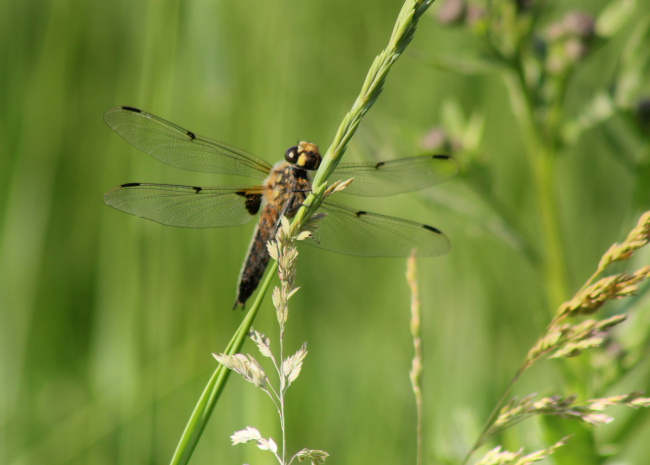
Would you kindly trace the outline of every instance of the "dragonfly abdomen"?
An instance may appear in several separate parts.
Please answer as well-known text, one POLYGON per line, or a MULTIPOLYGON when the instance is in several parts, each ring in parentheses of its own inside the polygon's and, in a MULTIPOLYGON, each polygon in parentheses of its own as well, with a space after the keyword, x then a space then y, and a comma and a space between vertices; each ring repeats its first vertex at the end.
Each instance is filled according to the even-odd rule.
POLYGON ((306 172, 293 166, 283 163, 275 166, 266 184, 264 192, 265 202, 263 207, 239 277, 237 296, 235 301, 234 308, 239 305, 243 307, 246 301, 256 289, 268 264, 269 258, 267 243, 274 238, 278 228, 281 214, 290 218, 294 216, 297 210, 302 204, 310 187, 306 172))
POLYGON ((246 301, 256 289, 262 277, 270 258, 267 248, 267 244, 275 235, 277 225, 279 218, 279 212, 273 205, 267 204, 263 209, 256 227, 243 265, 240 273, 236 300, 233 309, 239 305, 243 307, 246 301))

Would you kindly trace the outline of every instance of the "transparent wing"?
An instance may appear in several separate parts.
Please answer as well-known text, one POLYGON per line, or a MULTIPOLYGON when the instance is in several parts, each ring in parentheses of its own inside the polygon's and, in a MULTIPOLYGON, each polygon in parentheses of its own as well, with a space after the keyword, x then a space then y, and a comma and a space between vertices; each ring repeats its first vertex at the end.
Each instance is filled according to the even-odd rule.
POLYGON ((423 257, 436 256, 446 254, 450 248, 449 242, 442 232, 433 227, 405 220, 363 211, 358 211, 339 205, 327 202, 322 204, 318 212, 325 213, 325 217, 320 220, 312 232, 317 242, 308 239, 302 242, 330 251, 350 255, 388 257, 407 257, 415 247, 417 256, 423 257))
POLYGON ((163 224, 177 227, 202 228, 236 226, 248 222, 258 212, 262 197, 260 188, 211 188, 158 184, 133 183, 116 187, 105 194, 103 199, 106 204, 118 210, 163 224))
POLYGON ((109 109, 103 117, 106 124, 134 147, 169 165, 186 170, 243 176, 264 180, 272 167, 263 160, 249 153, 227 145, 195 134, 163 119, 135 108, 125 106, 109 109))
POLYGON ((454 177, 459 171, 458 163, 452 158, 446 155, 432 155, 375 163, 340 164, 329 179, 336 180, 346 180, 350 178, 355 179, 342 193, 366 196, 387 196, 424 189, 454 177))

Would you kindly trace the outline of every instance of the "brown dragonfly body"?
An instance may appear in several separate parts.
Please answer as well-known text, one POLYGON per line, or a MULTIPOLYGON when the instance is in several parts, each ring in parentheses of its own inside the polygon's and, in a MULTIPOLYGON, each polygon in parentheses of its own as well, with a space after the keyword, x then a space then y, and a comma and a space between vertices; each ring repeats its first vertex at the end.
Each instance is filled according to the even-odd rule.
MULTIPOLYGON (((282 215, 292 217, 303 203, 311 188, 309 172, 318 169, 321 159, 316 145, 304 141, 286 151, 285 161, 272 166, 254 155, 236 148, 198 135, 146 112, 130 107, 117 107, 106 111, 104 121, 127 142, 165 163, 186 170, 251 177, 264 182, 260 185, 243 187, 206 187, 145 183, 128 183, 117 187, 104 194, 104 202, 113 208, 166 225, 181 227, 202 228, 236 226, 248 222, 262 210, 240 274, 235 305, 243 305, 257 287, 269 260, 266 243, 274 237, 282 215)), ((419 256, 435 256, 445 254, 450 248, 447 238, 436 228, 418 223, 341 206, 326 200, 318 210, 324 214, 314 234, 315 241, 304 242, 333 252, 364 256, 407 257, 414 248, 419 256)), ((363 196, 387 196, 424 189, 454 176, 458 171, 458 164, 447 155, 433 155, 375 163, 340 164, 331 176, 335 180, 355 179, 343 192, 363 196)))
MULTIPOLYGON (((317 169, 320 164, 321 158, 316 145, 301 141, 298 146, 288 149, 285 158, 289 161, 276 164, 264 184, 262 210, 256 227, 239 277, 237 295, 234 307, 238 305, 244 306, 246 301, 258 286, 270 258, 267 249, 267 243, 273 239, 277 230, 282 215, 292 218, 303 203, 311 187, 307 171, 317 169)), ((252 215, 258 211, 249 211, 252 215)), ((256 201, 257 208, 261 205, 256 201)))

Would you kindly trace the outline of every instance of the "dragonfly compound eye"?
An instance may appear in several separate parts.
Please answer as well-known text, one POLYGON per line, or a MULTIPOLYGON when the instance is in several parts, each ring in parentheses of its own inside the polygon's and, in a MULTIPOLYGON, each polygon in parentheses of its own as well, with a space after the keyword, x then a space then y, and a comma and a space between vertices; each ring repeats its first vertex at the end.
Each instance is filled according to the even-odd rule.
POLYGON ((297 146, 293 146, 288 149, 285 153, 285 160, 290 163, 295 164, 298 158, 298 148, 297 146))

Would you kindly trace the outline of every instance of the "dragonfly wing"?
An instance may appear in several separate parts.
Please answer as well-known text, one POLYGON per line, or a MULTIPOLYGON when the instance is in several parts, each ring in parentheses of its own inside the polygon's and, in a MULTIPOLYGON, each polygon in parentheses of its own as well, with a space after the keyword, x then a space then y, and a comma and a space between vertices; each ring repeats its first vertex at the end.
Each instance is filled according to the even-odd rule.
POLYGON ((456 160, 446 155, 432 155, 375 163, 363 163, 343 164, 339 165, 332 175, 332 179, 346 180, 354 177, 354 182, 341 192, 354 195, 371 196, 387 196, 424 189, 454 177, 460 171, 456 160))
POLYGON ((199 187, 158 184, 133 183, 116 187, 105 194, 103 199, 106 204, 118 210, 163 224, 177 227, 202 228, 236 226, 246 223, 258 213, 262 199, 262 192, 260 188, 203 188, 199 187))
POLYGON ((108 110, 103 117, 106 124, 134 147, 169 165, 186 170, 243 176, 264 180, 272 166, 254 155, 222 143, 205 138, 149 113, 130 107, 117 107, 108 110))
POLYGON ((408 257, 413 249, 416 248, 416 255, 422 257, 445 255, 450 249, 449 241, 443 233, 433 227, 405 220, 363 211, 354 210, 343 206, 326 202, 318 210, 326 216, 316 223, 313 233, 315 241, 307 240, 302 242, 327 250, 348 255, 388 257, 408 257))

